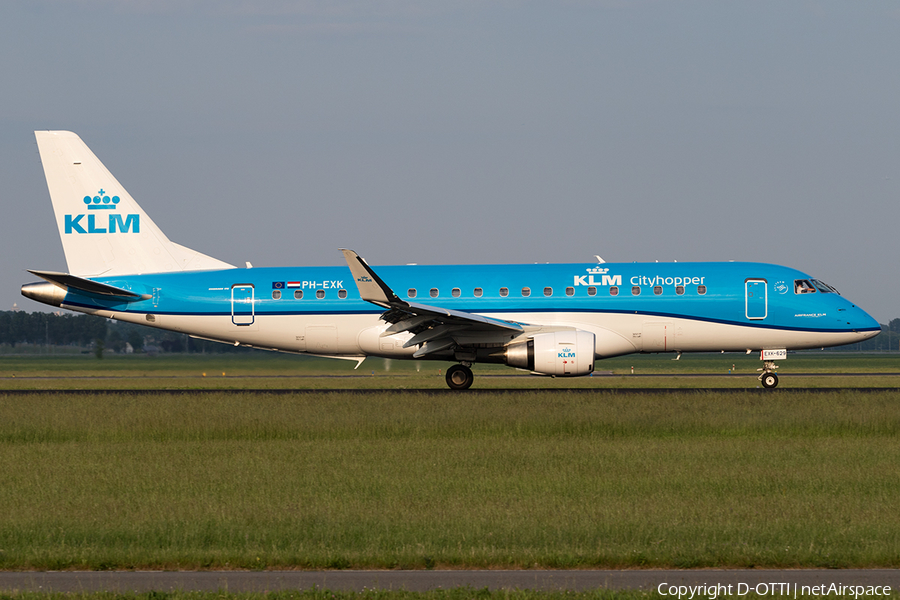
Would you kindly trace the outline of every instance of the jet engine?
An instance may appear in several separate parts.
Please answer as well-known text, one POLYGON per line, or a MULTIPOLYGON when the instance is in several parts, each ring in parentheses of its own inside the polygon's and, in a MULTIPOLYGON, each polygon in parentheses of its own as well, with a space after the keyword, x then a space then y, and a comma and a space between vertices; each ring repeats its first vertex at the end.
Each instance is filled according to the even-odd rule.
POLYGON ((525 342, 508 346, 505 353, 505 361, 507 365, 530 370, 535 373, 556 376, 582 376, 591 373, 594 367, 595 334, 580 329, 537 334, 525 342))

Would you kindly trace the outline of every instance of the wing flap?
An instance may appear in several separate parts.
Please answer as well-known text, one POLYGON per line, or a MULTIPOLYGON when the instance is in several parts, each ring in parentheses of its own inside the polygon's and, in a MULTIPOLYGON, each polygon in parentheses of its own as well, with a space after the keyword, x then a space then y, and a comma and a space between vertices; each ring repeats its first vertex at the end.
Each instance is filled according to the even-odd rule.
POLYGON ((407 331, 412 331, 432 320, 434 318, 429 315, 421 315, 419 316, 414 316, 394 323, 383 332, 380 337, 384 337, 398 333, 401 333, 407 331))
POLYGON ((427 355, 441 352, 447 350, 456 345, 455 339, 448 337, 430 341, 425 343, 413 354, 413 358, 420 358, 427 355))
POLYGON ((452 325, 444 324, 426 329, 416 334, 403 345, 403 348, 406 348, 422 344, 448 336, 454 332, 465 328, 465 326, 460 324, 452 325))

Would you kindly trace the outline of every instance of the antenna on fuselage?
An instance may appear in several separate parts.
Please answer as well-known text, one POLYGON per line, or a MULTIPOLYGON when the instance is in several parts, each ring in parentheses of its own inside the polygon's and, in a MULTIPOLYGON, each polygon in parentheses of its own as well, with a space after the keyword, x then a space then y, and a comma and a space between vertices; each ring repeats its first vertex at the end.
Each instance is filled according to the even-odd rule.
POLYGON ((603 259, 598 255, 594 255, 595 259, 596 259, 597 263, 602 264, 606 262, 604 259, 603 259))

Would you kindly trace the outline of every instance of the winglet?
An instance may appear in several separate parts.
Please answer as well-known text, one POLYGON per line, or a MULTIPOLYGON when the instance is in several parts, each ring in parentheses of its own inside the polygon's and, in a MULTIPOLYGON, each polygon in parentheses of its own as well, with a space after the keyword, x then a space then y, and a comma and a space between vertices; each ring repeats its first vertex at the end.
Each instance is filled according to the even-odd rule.
POLYGON ((390 308, 395 303, 405 304, 393 291, 355 251, 341 248, 362 299, 386 308, 390 308))

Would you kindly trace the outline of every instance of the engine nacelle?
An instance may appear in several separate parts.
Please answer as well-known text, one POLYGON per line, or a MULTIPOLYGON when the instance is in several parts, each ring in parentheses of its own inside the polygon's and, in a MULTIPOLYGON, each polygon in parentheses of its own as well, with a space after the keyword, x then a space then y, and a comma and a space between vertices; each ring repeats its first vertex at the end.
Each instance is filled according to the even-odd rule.
POLYGON ((512 345, 506 348, 506 364, 542 374, 556 376, 581 376, 592 373, 594 366, 595 334, 586 331, 572 330, 538 334, 524 343, 512 345))

